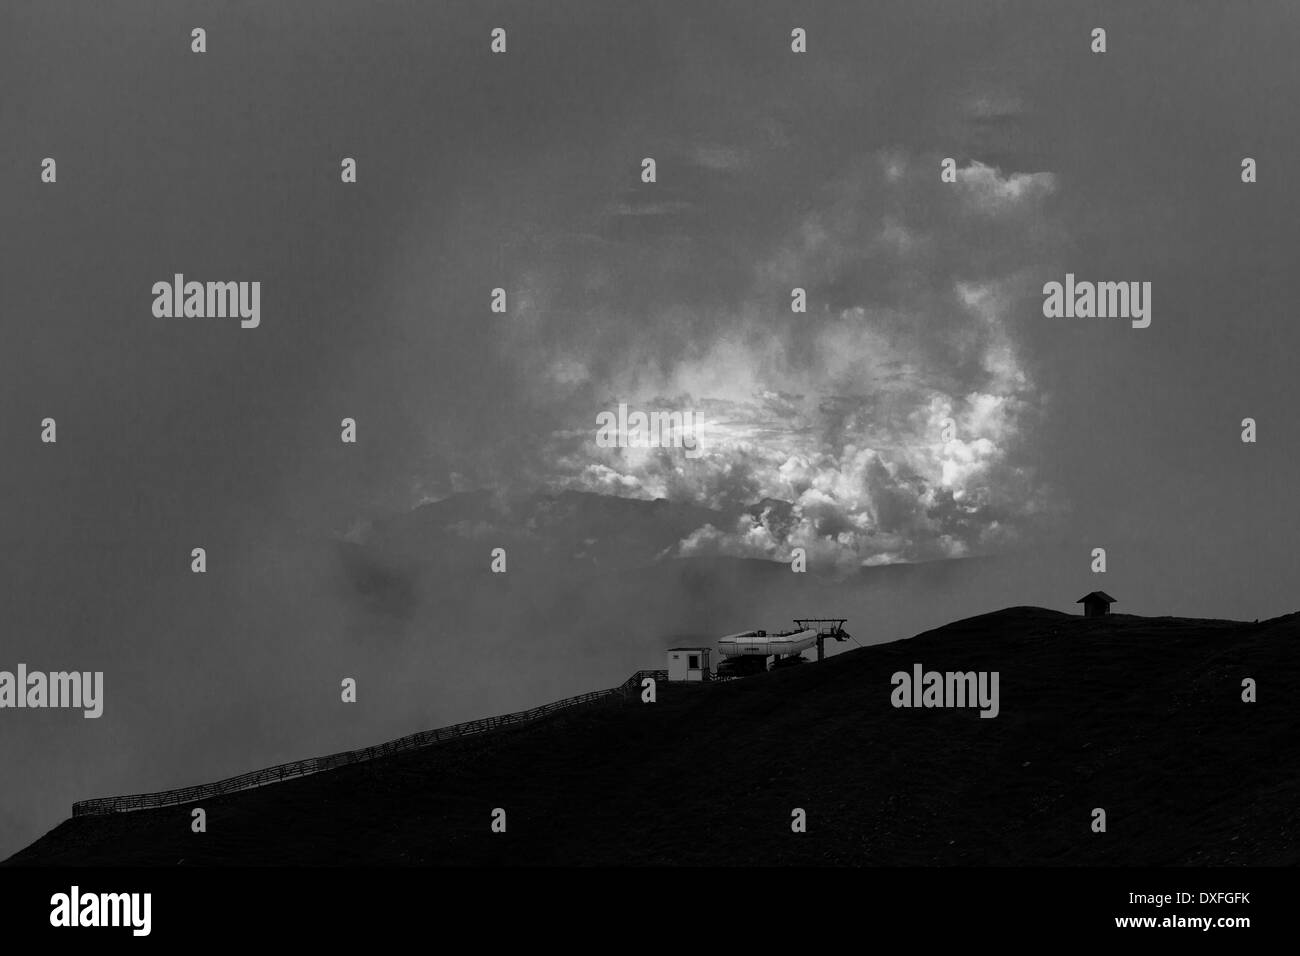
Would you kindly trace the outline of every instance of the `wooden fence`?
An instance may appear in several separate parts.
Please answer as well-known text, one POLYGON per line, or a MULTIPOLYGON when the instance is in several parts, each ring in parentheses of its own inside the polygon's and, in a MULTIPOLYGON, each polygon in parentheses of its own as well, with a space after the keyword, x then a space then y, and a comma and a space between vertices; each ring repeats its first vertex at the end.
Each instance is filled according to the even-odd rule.
POLYGON ((666 682, 667 670, 640 670, 618 687, 585 693, 520 712, 470 721, 409 735, 381 744, 322 757, 299 760, 243 774, 213 783, 152 793, 90 799, 73 803, 72 816, 100 815, 189 803, 367 761, 397 753, 422 748, 445 741, 536 721, 563 710, 603 700, 628 697, 639 692, 642 680, 647 677, 666 682))

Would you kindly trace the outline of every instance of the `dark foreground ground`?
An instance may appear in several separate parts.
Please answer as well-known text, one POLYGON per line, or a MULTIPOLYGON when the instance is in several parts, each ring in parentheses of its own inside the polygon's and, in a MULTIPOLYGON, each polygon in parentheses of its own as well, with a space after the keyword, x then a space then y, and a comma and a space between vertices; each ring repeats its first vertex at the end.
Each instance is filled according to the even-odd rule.
POLYGON ((209 832, 190 832, 190 806, 67 820, 6 863, 59 865, 388 864, 530 865, 534 864, 1191 865, 1293 865, 1300 862, 1300 613, 1256 624, 1126 616, 1089 620, 1035 608, 1015 608, 966 620, 902 641, 849 652, 831 659, 719 685, 663 688, 658 704, 604 704, 532 725, 204 802, 209 832), (976 710, 896 709, 890 705, 891 674, 919 662, 927 669, 1000 671, 1000 716, 981 720, 976 710), (1258 703, 1242 703, 1240 682, 1249 676, 1258 682, 1258 703), (507 812, 507 833, 490 832, 491 812, 499 806, 507 812), (793 808, 807 811, 807 833, 790 832, 793 808), (1094 807, 1107 810, 1107 833, 1090 831, 1094 807))

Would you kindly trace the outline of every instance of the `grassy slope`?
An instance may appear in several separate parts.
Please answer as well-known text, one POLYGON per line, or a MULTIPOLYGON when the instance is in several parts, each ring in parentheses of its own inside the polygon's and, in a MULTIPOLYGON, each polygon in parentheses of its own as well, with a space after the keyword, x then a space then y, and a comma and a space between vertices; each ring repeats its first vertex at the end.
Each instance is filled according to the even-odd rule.
POLYGON ((52 864, 654 864, 1296 864, 1300 817, 1300 669, 1296 654, 1300 614, 1258 624, 1127 617, 1087 620, 1040 609, 1015 608, 959 622, 908 640, 846 653, 827 661, 715 686, 664 689, 659 703, 599 706, 528 727, 205 802, 209 833, 191 834, 187 807, 67 821, 8 862, 52 864), (929 669, 996 670, 1001 674, 1001 715, 990 721, 973 710, 893 709, 889 675, 916 662, 929 669), (508 834, 489 833, 489 813, 496 806, 508 810, 508 834), (1259 704, 1240 702, 1240 681, 1249 675, 1259 682, 1259 704), (1106 807, 1109 833, 1090 833, 1090 812, 1106 807), (808 833, 790 833, 790 810, 808 811, 808 833))

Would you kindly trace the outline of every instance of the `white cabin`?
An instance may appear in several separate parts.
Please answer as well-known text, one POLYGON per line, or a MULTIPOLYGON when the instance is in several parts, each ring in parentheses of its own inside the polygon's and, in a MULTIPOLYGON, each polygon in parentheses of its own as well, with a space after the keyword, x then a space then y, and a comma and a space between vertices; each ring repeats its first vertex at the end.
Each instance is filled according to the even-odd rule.
POLYGON ((680 647, 668 649, 668 681, 704 681, 709 679, 710 659, 711 647, 680 647))

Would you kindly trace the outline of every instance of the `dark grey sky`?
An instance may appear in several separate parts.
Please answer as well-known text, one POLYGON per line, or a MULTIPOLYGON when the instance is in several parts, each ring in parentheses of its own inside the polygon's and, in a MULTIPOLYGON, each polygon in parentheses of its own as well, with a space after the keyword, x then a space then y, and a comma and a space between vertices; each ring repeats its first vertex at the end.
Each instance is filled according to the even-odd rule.
MULTIPOLYGON (((415 686, 440 657, 378 647, 360 664, 317 543, 454 490, 568 488, 723 505, 774 497, 794 501, 804 519, 786 539, 725 527, 690 538, 682 552, 782 557, 797 543, 830 564, 914 560, 1024 548, 1090 587, 1088 551, 1108 548, 1106 586, 1130 612, 1259 618, 1297 608, 1295 319, 1297 10, 1293 3, 698 2, 89 4, 42 0, 0 10, 0 260, 3 602, 0 666, 106 671, 106 716, 0 711, 0 855, 28 842, 80 797, 190 783, 472 715, 469 700, 417 712, 372 701, 362 721, 335 716, 338 674, 370 668, 415 686), (621 401, 701 409, 709 452, 695 467, 590 448, 595 413, 621 401), (1040 287, 1068 271, 1086 279, 1151 281, 1153 324, 1043 318, 1040 287), (150 286, 172 276, 262 281, 262 323, 152 317, 150 286), (491 315, 488 291, 506 286, 512 313, 491 315), (212 571, 189 574, 189 550, 206 546, 212 571), (341 417, 358 419, 359 446, 338 442, 341 417), (809 315, 790 314, 789 289, 808 288, 809 315), (493 26, 509 30, 506 56, 486 52, 493 26), (341 157, 358 159, 359 183, 339 183, 341 157), (1260 183, 1240 183, 1241 157, 1258 159, 1260 183), (38 442, 43 417, 58 419, 58 445, 38 442), (790 54, 789 31, 807 28, 809 53, 790 54), (1088 52, 1092 27, 1108 29, 1108 53, 1088 52), (658 183, 638 182, 643 156, 658 159, 658 183), (937 422, 954 417, 958 444, 938 442, 937 422), (189 52, 192 27, 208 29, 208 53, 189 52), (1244 416, 1258 419, 1259 443, 1239 442, 1244 416), (38 181, 43 157, 58 160, 58 184, 38 181), (952 156, 960 182, 940 183, 939 160, 952 156)), ((525 674, 477 700, 497 711, 539 702, 525 674)), ((1076 596, 1027 588, 1024 602, 1066 607, 1076 596)))

